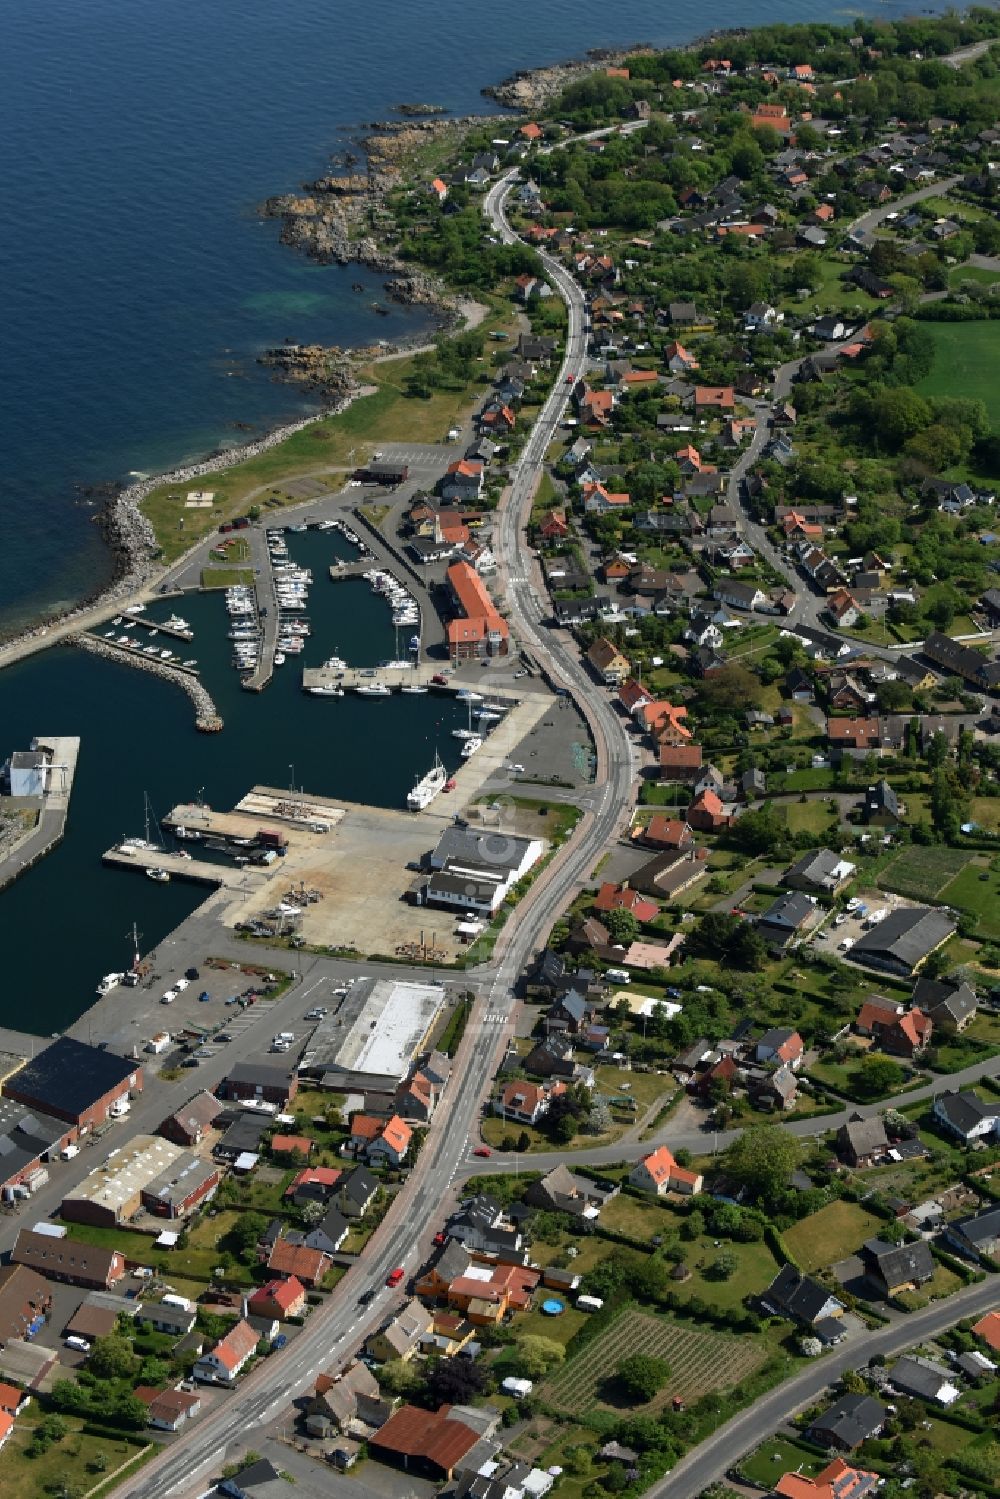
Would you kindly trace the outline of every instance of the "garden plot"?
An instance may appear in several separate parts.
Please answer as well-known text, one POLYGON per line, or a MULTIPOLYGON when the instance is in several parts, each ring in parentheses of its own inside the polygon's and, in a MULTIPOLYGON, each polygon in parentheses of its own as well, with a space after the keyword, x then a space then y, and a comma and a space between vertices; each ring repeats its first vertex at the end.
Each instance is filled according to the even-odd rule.
POLYGON ((549 1378, 542 1389, 543 1399, 556 1410, 575 1415, 592 1408, 614 1409, 613 1392, 602 1388, 610 1384, 619 1361, 634 1354, 644 1354, 666 1359, 672 1373, 665 1387, 645 1409, 651 1411, 666 1405, 675 1396, 689 1402, 715 1390, 735 1386, 750 1377, 765 1360, 764 1350, 751 1341, 697 1329, 660 1317, 629 1310, 615 1319, 608 1329, 549 1378))
POLYGON ((901 852, 880 875, 879 882, 882 887, 913 899, 935 899, 951 881, 957 877, 969 862, 971 856, 966 852, 941 846, 926 846, 912 845, 901 852))

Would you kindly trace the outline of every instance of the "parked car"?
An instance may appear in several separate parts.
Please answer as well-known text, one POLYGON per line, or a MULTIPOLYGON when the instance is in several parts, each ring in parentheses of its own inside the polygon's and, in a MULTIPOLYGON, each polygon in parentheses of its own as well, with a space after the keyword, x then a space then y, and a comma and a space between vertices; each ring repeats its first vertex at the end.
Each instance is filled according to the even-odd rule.
POLYGON ((206 990, 201 992, 199 996, 199 1002, 206 1002, 210 1001, 211 997, 210 992, 206 990))

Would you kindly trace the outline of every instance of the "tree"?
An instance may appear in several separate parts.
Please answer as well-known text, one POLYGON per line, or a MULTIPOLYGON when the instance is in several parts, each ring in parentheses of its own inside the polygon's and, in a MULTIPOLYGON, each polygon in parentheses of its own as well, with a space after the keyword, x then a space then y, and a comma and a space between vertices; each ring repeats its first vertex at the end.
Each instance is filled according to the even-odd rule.
POLYGON ((261 1213, 250 1210, 239 1215, 226 1237, 241 1259, 254 1253, 257 1244, 267 1227, 267 1218, 261 1213))
POLYGON ((556 1340, 539 1335, 525 1335, 518 1339, 514 1353, 514 1360, 521 1376, 533 1379, 542 1377, 565 1359, 565 1346, 556 1340))
POLYGON ((631 1400, 637 1403, 645 1403, 653 1399, 666 1383, 670 1375, 670 1367, 665 1359, 643 1354, 634 1354, 620 1361, 615 1370, 616 1378, 631 1400))
POLYGON ((436 1363, 427 1374, 426 1389, 433 1402, 435 1408, 445 1404, 468 1404, 485 1391, 489 1380, 486 1370, 478 1363, 465 1359, 443 1359, 436 1363))
POLYGON ((615 909, 605 914, 603 920, 614 946, 627 946, 636 939, 639 929, 638 919, 629 911, 622 909, 615 909))
POLYGON ((900 1085, 904 1079, 903 1069, 892 1058, 876 1054, 869 1054, 861 1062, 856 1070, 855 1079, 858 1091, 866 1098, 872 1099, 880 1097, 892 1091, 900 1085))
POLYGON ((699 685, 699 701, 703 709, 719 712, 743 711, 758 706, 762 700, 761 683, 753 673, 737 663, 728 665, 703 680, 699 685))
POLYGON ((737 1256, 731 1251, 725 1251, 718 1255, 708 1268, 707 1274, 709 1279, 723 1281, 730 1279, 738 1267, 737 1256))
POLYGON ((800 1147, 798 1141, 778 1124, 768 1122, 749 1126, 725 1151, 726 1169, 743 1184, 755 1199, 766 1199, 783 1188, 800 1157, 800 1147))
POLYGON ((131 1344, 127 1338, 117 1333, 113 1333, 98 1339, 94 1344, 88 1360, 88 1369, 96 1378, 104 1380, 124 1379, 132 1376, 136 1370, 138 1362, 132 1350, 131 1344))

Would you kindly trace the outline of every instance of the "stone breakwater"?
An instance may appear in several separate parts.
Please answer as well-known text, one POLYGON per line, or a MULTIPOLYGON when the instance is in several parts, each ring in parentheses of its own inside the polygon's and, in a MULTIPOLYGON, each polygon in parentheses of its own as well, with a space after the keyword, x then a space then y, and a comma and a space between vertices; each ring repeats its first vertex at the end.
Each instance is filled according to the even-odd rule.
MULTIPOLYGON (((149 590, 165 576, 166 570, 156 564, 156 542, 153 528, 141 509, 142 502, 159 486, 190 482, 253 459, 309 425, 345 409, 353 398, 353 393, 318 413, 279 427, 260 439, 213 454, 202 461, 142 479, 119 491, 100 516, 102 529, 115 555, 115 575, 111 584, 99 594, 81 602, 72 610, 52 617, 4 642, 0 652, 0 666, 61 640, 77 622, 84 629, 100 611, 120 607, 149 590)), ((172 566, 185 562, 186 556, 172 566)))
POLYGON ((199 679, 188 673, 172 668, 169 664, 146 657, 140 653, 118 649, 88 634, 67 637, 67 643, 76 645, 94 655, 140 669, 181 688, 189 696, 195 707, 195 727, 202 732, 219 732, 224 723, 211 696, 199 679))

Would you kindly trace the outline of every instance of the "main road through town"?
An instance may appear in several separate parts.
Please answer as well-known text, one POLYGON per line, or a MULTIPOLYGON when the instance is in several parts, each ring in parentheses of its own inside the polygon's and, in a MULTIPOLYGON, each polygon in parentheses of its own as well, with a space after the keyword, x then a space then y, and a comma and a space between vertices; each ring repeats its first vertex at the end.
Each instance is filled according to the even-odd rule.
MULTIPOLYGON (((562 416, 570 386, 566 381, 582 369, 585 347, 585 305, 582 290, 559 264, 546 257, 546 267, 567 304, 569 317, 565 357, 555 385, 518 460, 498 516, 495 544, 502 588, 514 636, 543 662, 552 680, 571 692, 588 718, 597 754, 596 794, 572 838, 547 865, 502 932, 490 968, 475 975, 480 990, 456 1060, 452 1082, 437 1111, 416 1164, 358 1264, 352 1267, 324 1306, 313 1313, 287 1349, 264 1360, 234 1392, 218 1396, 191 1433, 118 1489, 119 1494, 152 1499, 202 1492, 230 1452, 237 1454, 253 1439, 253 1432, 311 1387, 317 1373, 342 1361, 401 1297, 384 1286, 389 1271, 399 1265, 411 1273, 420 1261, 420 1239, 435 1222, 464 1158, 484 1094, 512 1027, 516 980, 564 902, 584 880, 630 806, 636 765, 624 728, 606 695, 597 693, 570 641, 543 631, 542 593, 529 576, 523 530, 547 447, 562 416), (358 1297, 371 1289, 376 1295, 366 1306, 358 1297)), ((505 240, 515 238, 503 214, 503 198, 513 179, 509 174, 491 192, 484 208, 505 240)))

